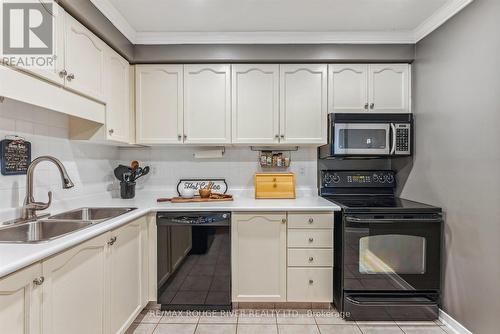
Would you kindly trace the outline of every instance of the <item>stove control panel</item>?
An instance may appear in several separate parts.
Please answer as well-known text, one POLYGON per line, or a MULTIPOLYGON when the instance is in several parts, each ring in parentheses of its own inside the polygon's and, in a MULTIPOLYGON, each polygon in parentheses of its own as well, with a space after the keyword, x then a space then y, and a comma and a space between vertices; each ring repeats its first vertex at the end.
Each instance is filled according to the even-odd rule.
POLYGON ((324 188, 348 188, 371 187, 378 187, 391 188, 395 187, 395 173, 392 171, 339 171, 325 170, 321 172, 321 186, 324 188))

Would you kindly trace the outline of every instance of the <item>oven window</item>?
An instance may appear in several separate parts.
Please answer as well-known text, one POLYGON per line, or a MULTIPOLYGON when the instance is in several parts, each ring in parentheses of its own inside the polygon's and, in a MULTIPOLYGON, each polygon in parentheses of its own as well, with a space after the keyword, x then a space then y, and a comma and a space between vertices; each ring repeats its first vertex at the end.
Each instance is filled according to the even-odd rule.
POLYGON ((426 249, 426 241, 424 237, 405 235, 377 235, 373 236, 368 236, 360 238, 359 245, 359 272, 363 274, 424 274, 426 271, 426 263, 425 259, 426 249))
POLYGON ((344 149, 385 149, 387 144, 385 139, 387 138, 385 129, 339 129, 339 148, 344 149))

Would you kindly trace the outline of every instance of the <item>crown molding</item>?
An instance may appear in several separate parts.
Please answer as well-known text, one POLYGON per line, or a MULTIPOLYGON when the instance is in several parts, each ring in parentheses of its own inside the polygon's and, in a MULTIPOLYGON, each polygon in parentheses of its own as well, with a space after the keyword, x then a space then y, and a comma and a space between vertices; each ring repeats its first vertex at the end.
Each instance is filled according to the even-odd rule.
POLYGON ((417 27, 414 31, 414 43, 417 43, 443 24, 475 0, 450 0, 446 3, 428 18, 417 27))
POLYGON ((122 33, 132 44, 136 44, 136 38, 137 32, 128 22, 118 10, 107 0, 90 0, 93 5, 122 33))
POLYGON ((277 32, 273 31, 263 32, 139 32, 134 29, 109 0, 90 0, 132 44, 160 45, 183 44, 415 44, 440 26, 468 5, 475 0, 450 0, 412 31, 370 31, 348 32, 277 32))

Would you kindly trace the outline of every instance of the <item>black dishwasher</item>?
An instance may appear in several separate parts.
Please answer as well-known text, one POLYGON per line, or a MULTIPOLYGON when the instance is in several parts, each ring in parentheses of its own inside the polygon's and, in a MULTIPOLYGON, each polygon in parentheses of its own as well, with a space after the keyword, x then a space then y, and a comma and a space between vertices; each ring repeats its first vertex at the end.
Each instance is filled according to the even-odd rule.
POLYGON ((157 217, 157 281, 158 285, 157 298, 162 310, 231 310, 231 249, 230 228, 231 214, 227 212, 158 212, 157 217))

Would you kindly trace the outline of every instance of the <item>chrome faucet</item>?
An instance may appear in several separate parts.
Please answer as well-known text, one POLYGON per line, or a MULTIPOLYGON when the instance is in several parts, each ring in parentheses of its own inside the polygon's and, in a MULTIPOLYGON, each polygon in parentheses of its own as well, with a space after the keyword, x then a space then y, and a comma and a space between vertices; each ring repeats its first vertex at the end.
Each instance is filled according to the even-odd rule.
POLYGON ((69 176, 63 164, 57 159, 53 157, 49 156, 40 156, 32 161, 28 168, 27 172, 26 185, 26 195, 23 206, 22 211, 22 220, 32 220, 37 219, 36 211, 44 210, 50 207, 52 200, 52 193, 50 190, 48 194, 49 199, 47 203, 39 202, 35 202, 33 195, 33 190, 34 180, 33 182, 34 171, 36 167, 40 162, 47 161, 51 162, 56 165, 61 175, 62 185, 63 189, 68 189, 74 187, 74 185, 69 176))

